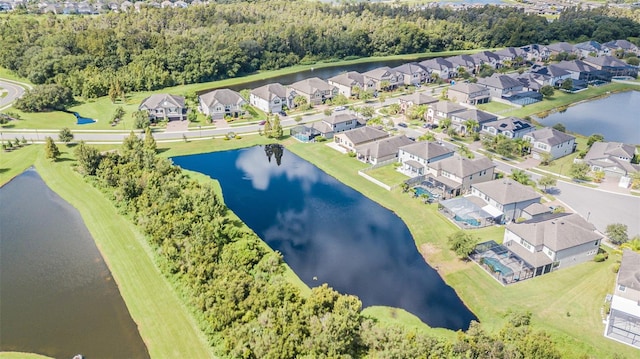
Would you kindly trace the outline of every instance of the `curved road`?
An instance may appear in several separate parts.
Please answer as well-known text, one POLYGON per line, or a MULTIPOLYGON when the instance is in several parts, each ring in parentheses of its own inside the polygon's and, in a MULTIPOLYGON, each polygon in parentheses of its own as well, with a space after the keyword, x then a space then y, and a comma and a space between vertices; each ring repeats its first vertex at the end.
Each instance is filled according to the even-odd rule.
POLYGON ((25 90, 24 87, 16 82, 0 79, 0 88, 6 90, 7 92, 6 96, 0 98, 0 110, 3 110, 9 107, 13 101, 22 96, 25 90))

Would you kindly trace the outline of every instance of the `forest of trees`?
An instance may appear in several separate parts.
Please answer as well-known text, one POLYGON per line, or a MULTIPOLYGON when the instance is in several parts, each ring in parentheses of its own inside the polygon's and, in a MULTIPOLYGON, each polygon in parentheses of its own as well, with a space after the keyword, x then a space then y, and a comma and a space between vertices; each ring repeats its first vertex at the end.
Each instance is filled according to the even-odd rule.
POLYGON ((614 11, 605 7, 593 10, 568 9, 558 19, 549 23, 544 17, 524 14, 523 10, 490 6, 455 11, 447 8, 417 8, 399 4, 392 5, 360 3, 339 6, 306 1, 253 1, 190 7, 183 9, 143 9, 138 13, 110 13, 94 17, 75 16, 65 17, 51 15, 33 16, 10 15, 0 18, 0 66, 11 70, 37 84, 57 84, 70 88, 74 96, 81 96, 88 99, 107 95, 117 87, 124 91, 154 90, 168 86, 209 81, 320 60, 506 46, 569 41, 628 39, 640 35, 640 24, 632 19, 608 15, 614 11))
MULTIPOLYGON (((496 358, 561 358, 550 337, 544 333, 530 329, 531 313, 511 313, 502 331, 494 334, 486 333, 478 323, 473 323, 466 333, 461 332, 455 341, 428 336, 423 333, 395 326, 383 325, 361 314, 362 304, 356 296, 339 294, 325 284, 313 289, 307 298, 283 276, 285 268, 280 254, 272 251, 258 238, 229 216, 228 210, 211 185, 192 180, 169 160, 156 157, 156 144, 149 130, 143 141, 132 133, 124 142, 119 152, 101 154, 97 149, 80 142, 75 149, 78 171, 91 179, 91 183, 100 188, 143 232, 153 249, 162 272, 176 284, 209 340, 223 356, 238 358, 355 358, 368 356, 372 358, 477 358, 490 356, 496 358)), ((277 157, 282 145, 265 145, 265 155, 277 157)))

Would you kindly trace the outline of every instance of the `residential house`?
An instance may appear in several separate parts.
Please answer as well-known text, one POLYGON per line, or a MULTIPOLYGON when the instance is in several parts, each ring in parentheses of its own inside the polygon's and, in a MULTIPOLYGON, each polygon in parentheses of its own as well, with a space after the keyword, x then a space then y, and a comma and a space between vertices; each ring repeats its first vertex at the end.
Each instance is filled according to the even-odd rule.
POLYGON ((431 163, 445 159, 454 155, 454 151, 440 144, 427 141, 421 141, 403 146, 398 148, 398 161, 402 164, 401 167, 402 171, 412 176, 423 175, 427 174, 426 166, 431 163))
POLYGON ((581 60, 573 60, 569 61, 562 61, 554 65, 550 65, 547 67, 556 67, 569 72, 575 85, 577 79, 578 80, 588 82, 595 80, 610 81, 610 75, 605 71, 600 70, 588 64, 581 60))
POLYGON ((521 48, 508 47, 503 49, 495 51, 494 54, 499 57, 500 61, 503 65, 515 65, 517 66, 522 65, 527 58, 527 52, 521 48))
POLYGON ((370 163, 374 165, 387 161, 393 160, 398 158, 399 148, 413 143, 415 142, 404 135, 399 135, 391 137, 380 139, 372 142, 356 146, 356 150, 355 151, 358 159, 366 163, 370 163))
POLYGON ((547 127, 525 134, 523 138, 531 143, 531 150, 534 159, 542 159, 546 156, 550 156, 550 160, 552 160, 565 156, 574 152, 576 146, 575 137, 552 128, 547 127))
POLYGON ((524 51, 525 55, 525 59, 528 61, 537 62, 543 62, 548 60, 551 55, 551 51, 548 47, 544 45, 534 44, 523 46, 519 48, 524 51))
POLYGON ((606 322, 604 335, 608 338, 631 346, 640 350, 640 254, 626 248, 623 252, 621 261, 616 280, 614 293, 611 299, 610 310, 606 322))
POLYGON ((551 208, 547 206, 540 203, 534 203, 522 209, 521 217, 527 220, 534 219, 538 219, 545 215, 552 213, 551 208))
POLYGON ((427 122, 435 124, 439 124, 439 121, 449 118, 455 113, 461 112, 466 110, 467 108, 456 103, 447 101, 441 100, 437 102, 430 105, 427 111, 427 122))
POLYGON ((473 159, 457 155, 452 156, 439 161, 427 164, 427 182, 432 186, 442 190, 444 197, 451 198, 459 195, 468 191, 472 184, 493 180, 495 165, 491 160, 483 156, 478 156, 473 159))
POLYGON ((495 73, 489 77, 482 78, 478 79, 478 85, 486 87, 490 91, 491 97, 500 99, 505 98, 509 98, 519 93, 523 92, 523 86, 521 82, 507 75, 495 73))
POLYGON ((484 123, 491 122, 497 120, 497 116, 490 113, 475 109, 469 109, 464 111, 455 113, 451 115, 452 125, 459 133, 465 134, 469 132, 467 125, 468 121, 473 121, 477 123, 477 127, 473 129, 473 132, 479 131, 481 127, 484 123))
POLYGON ((632 53, 640 56, 640 48, 634 44, 626 40, 614 40, 601 44, 605 47, 609 48, 611 53, 614 54, 621 52, 623 55, 626 54, 632 53))
POLYGON ((557 86, 565 80, 572 77, 572 73, 554 64, 551 65, 532 68, 531 73, 538 76, 535 78, 538 80, 542 80, 542 86, 548 85, 553 86, 557 86))
POLYGON ((513 117, 508 117, 481 124, 481 132, 495 136, 500 134, 510 139, 521 138, 526 134, 535 131, 536 129, 531 123, 519 118, 513 117))
POLYGON ((555 270, 568 267, 593 260, 599 249, 603 236, 595 231, 595 227, 577 214, 560 213, 547 215, 520 223, 511 223, 506 226, 503 241, 503 245, 527 263, 534 270, 534 276, 545 274, 555 270))
POLYGON ((579 56, 582 58, 589 56, 601 56, 608 55, 611 53, 609 48, 603 46, 599 43, 595 41, 591 40, 585 42, 579 43, 574 45, 574 48, 579 52, 579 56))
POLYGON ((389 67, 383 66, 363 73, 365 84, 373 83, 373 88, 366 88, 366 90, 371 89, 375 91, 388 90, 395 89, 399 85, 403 83, 403 76, 397 73, 389 67))
POLYGON ((238 92, 228 89, 217 89, 199 95, 199 110, 206 115, 211 117, 211 119, 222 119, 227 116, 233 117, 237 117, 245 113, 244 106, 247 102, 238 92))
POLYGON ((8 11, 12 10, 12 8, 11 3, 2 1, 1 3, 0 1, 0 12, 4 11, 8 11))
POLYGON ((549 49, 550 56, 556 56, 562 53, 565 53, 569 55, 573 55, 578 56, 579 52, 577 51, 573 45, 566 42, 560 42, 556 43, 547 45, 548 51, 549 49))
POLYGON ((635 78, 638 76, 638 67, 632 66, 623 61, 618 59, 614 56, 604 55, 605 56, 593 57, 589 56, 583 59, 583 62, 599 70, 607 72, 609 74, 610 78, 620 76, 629 76, 635 78))
MULTIPOLYGON (((330 78, 329 78, 327 83, 338 88, 338 92, 348 98, 357 96, 357 93, 364 90, 368 86, 365 86, 365 81, 363 75, 355 71, 349 71, 330 78)), ((369 88, 373 87, 373 83, 369 83, 369 88)))
POLYGON ((419 65, 423 67, 430 75, 429 82, 433 81, 437 78, 447 80, 456 76, 455 68, 453 64, 444 58, 439 57, 420 62, 419 65))
POLYGON ((483 65, 487 65, 494 69, 502 67, 502 64, 499 56, 492 52, 488 51, 480 51, 482 52, 475 53, 471 55, 475 63, 477 68, 483 65))
POLYGON ((539 204, 542 196, 530 187, 521 184, 511 179, 505 178, 484 182, 471 185, 471 194, 484 200, 488 205, 492 207, 489 213, 494 214, 494 221, 497 223, 506 223, 514 221, 522 216, 524 209, 533 204, 539 204))
POLYGON ((177 96, 169 94, 155 94, 144 99, 139 106, 138 110, 147 111, 149 117, 151 121, 155 121, 159 119, 165 119, 169 121, 174 120, 186 120, 186 113, 185 98, 181 96, 177 96))
POLYGON ((396 67, 392 69, 399 77, 398 82, 405 85, 413 85, 420 84, 426 81, 428 77, 428 72, 422 67, 416 63, 407 63, 396 67))
POLYGON ((593 171, 602 171, 625 176, 635 172, 640 171, 640 166, 630 163, 637 152, 635 146, 617 142, 594 142, 589 151, 582 160, 589 165, 593 171))
POLYGON ((295 127, 290 130, 291 136, 303 142, 312 142, 318 137, 323 137, 326 139, 332 139, 336 133, 347 131, 355 128, 359 126, 359 124, 356 117, 348 113, 342 113, 328 117, 327 117, 320 121, 305 125, 300 125, 295 127))
POLYGON ((286 105, 287 95, 287 88, 279 83, 272 83, 253 89, 250 93, 250 104, 266 113, 271 113, 276 114, 282 112, 283 108, 283 104, 286 105))
POLYGON ((518 81, 522 84, 523 91, 530 92, 539 92, 541 88, 545 85, 545 76, 538 74, 529 72, 525 72, 521 74, 515 73, 507 75, 518 81))
POLYGON ((433 104, 439 101, 439 100, 431 96, 425 94, 421 92, 415 92, 408 95, 404 95, 398 98, 401 113, 406 113, 406 110, 413 106, 428 105, 433 104))
POLYGON ((491 94, 489 89, 478 84, 462 82, 463 83, 457 83, 449 88, 447 91, 448 98, 455 102, 464 103, 474 105, 486 103, 490 101, 491 94))
POLYGON ((389 134, 384 130, 368 126, 351 129, 334 135, 334 142, 343 147, 349 151, 356 152, 357 146, 363 145, 371 142, 389 137, 389 134))
POLYGON ((447 58, 448 61, 453 64, 457 74, 462 73, 461 68, 465 72, 471 75, 475 74, 477 69, 479 65, 474 58, 470 55, 458 55, 456 56, 452 56, 447 58))
POLYGON ((287 104, 290 109, 296 107, 294 100, 296 96, 301 96, 305 98, 308 104, 313 105, 319 105, 332 98, 338 94, 338 88, 317 77, 313 77, 299 81, 288 86, 287 93, 287 104))

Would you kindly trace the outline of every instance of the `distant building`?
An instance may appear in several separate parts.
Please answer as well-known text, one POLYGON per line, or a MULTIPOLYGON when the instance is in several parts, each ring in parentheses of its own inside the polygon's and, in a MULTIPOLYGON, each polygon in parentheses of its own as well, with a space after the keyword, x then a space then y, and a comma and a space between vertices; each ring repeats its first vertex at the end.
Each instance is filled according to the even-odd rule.
POLYGON ((147 111, 149 117, 151 121, 161 120, 165 119, 169 121, 174 120, 182 120, 186 119, 185 97, 168 94, 155 94, 144 99, 139 106, 139 110, 143 111, 147 111))

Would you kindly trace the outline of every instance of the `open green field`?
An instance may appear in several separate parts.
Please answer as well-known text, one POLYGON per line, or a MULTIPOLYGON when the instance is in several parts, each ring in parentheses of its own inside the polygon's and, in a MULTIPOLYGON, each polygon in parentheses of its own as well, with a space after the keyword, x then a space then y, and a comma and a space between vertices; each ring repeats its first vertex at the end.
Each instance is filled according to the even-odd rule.
POLYGON ((393 164, 389 164, 381 167, 366 171, 366 174, 390 186, 397 186, 401 184, 406 180, 410 178, 409 177, 397 171, 395 166, 393 164))
MULTIPOLYGON (((338 154, 327 146, 319 144, 305 144, 289 142, 287 148, 316 165, 342 182, 357 189, 365 195, 397 213, 408 226, 420 251, 432 266, 437 268, 447 283, 453 287, 466 304, 489 330, 498 330, 505 324, 505 316, 509 310, 529 310, 533 313, 532 326, 551 333, 564 358, 606 358, 617 352, 630 358, 638 354, 635 349, 604 338, 601 311, 605 295, 613 289, 615 274, 611 268, 618 256, 613 255, 604 263, 590 262, 506 287, 499 283, 477 265, 456 259, 454 254, 448 249, 447 238, 457 228, 443 216, 439 214, 435 205, 426 205, 398 189, 388 192, 360 177, 352 167, 357 160, 338 154)), ((470 231, 482 241, 493 239, 501 243, 504 229, 496 226, 470 231)), ((391 315, 379 309, 369 309, 370 312, 384 314, 388 319, 391 315)), ((406 325, 413 325, 410 318, 402 317, 406 325)))

